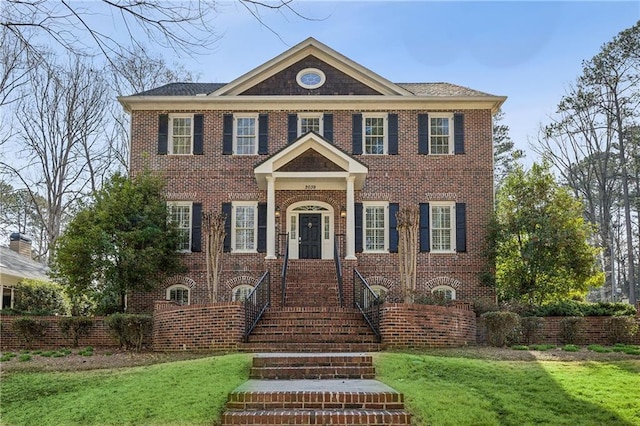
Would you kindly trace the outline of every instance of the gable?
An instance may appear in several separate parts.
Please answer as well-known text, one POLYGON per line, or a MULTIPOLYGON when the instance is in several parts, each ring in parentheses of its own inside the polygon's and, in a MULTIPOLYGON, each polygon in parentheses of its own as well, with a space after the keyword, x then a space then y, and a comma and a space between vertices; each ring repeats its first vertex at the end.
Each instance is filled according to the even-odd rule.
POLYGON ((342 71, 313 55, 308 56, 284 69, 243 92, 239 95, 380 95, 381 93, 368 86, 342 71), (299 72, 307 68, 313 68, 321 70, 326 75, 326 81, 321 87, 314 89, 306 89, 297 84, 296 78, 299 72))
POLYGON ((346 170, 311 148, 310 148, 286 164, 276 170, 279 172, 343 172, 346 170))

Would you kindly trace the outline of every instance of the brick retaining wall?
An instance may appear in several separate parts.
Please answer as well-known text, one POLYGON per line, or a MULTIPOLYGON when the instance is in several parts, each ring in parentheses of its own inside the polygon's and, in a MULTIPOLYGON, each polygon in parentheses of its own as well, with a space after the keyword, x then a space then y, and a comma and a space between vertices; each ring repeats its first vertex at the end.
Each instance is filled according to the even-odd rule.
POLYGON ((200 305, 178 306, 166 301, 158 301, 155 306, 153 318, 153 350, 160 351, 195 350, 228 351, 237 350, 243 338, 244 328, 244 309, 241 302, 234 302, 218 303, 211 305, 200 305))
MULTIPOLYGON (((35 319, 46 321, 47 325, 44 336, 36 339, 32 342, 31 347, 39 349, 54 349, 72 346, 73 341, 63 335, 58 324, 61 317, 53 316, 32 317, 35 319)), ((118 340, 111 333, 105 321, 105 317, 92 317, 93 323, 89 330, 88 335, 79 338, 79 347, 119 347, 118 340)), ((22 316, 14 316, 2 315, 0 318, 0 346, 2 350, 13 349, 22 349, 27 347, 22 338, 15 333, 11 326, 13 320, 22 316)), ((144 338, 144 346, 149 347, 151 340, 150 335, 144 338)))
POLYGON ((450 307, 414 304, 385 303, 382 308, 381 332, 383 347, 390 349, 402 349, 426 347, 458 347, 476 343, 476 317, 473 311, 456 307, 450 307))

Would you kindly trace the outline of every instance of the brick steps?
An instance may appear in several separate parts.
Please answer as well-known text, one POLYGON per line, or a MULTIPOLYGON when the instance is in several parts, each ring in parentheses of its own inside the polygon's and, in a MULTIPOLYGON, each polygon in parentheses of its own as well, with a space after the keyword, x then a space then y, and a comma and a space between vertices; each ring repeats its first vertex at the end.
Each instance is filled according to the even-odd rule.
POLYGON ((327 343, 317 342, 313 343, 307 342, 298 343, 286 342, 273 342, 251 343, 240 343, 239 350, 245 352, 285 352, 306 353, 329 352, 377 352, 381 350, 381 345, 377 343, 327 343))
POLYGON ((367 425, 371 426, 386 425, 410 425, 410 415, 406 413, 399 413, 381 410, 285 410, 281 411, 239 411, 223 414, 223 425, 286 425, 290 424, 301 425, 367 425))
POLYGON ((222 417, 223 425, 382 425, 411 425, 411 415, 404 410, 404 396, 372 378, 375 374, 371 355, 350 353, 321 353, 316 354, 259 354, 254 357, 251 372, 251 379, 230 394, 225 412, 222 417), (352 375, 368 376, 355 378, 350 377, 340 378, 335 375, 347 371, 352 375))
POLYGON ((286 289, 285 306, 339 306, 339 299, 335 265, 333 260, 290 260, 288 265, 286 289))

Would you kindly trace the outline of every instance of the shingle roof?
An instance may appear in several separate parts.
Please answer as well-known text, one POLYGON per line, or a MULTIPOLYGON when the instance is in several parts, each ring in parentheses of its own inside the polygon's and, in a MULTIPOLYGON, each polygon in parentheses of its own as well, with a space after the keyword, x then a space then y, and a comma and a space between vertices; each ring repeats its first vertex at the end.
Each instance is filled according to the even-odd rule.
POLYGON ((46 265, 42 264, 16 252, 7 247, 0 247, 0 273, 3 275, 8 275, 18 277, 51 281, 48 275, 49 269, 46 265))
MULTIPOLYGON (((465 96, 469 97, 494 96, 490 94, 454 84, 441 82, 435 83, 395 83, 399 86, 412 93, 417 96, 465 96)), ((226 83, 181 83, 170 83, 166 85, 135 94, 134 96, 194 96, 200 94, 209 94, 226 85, 226 83)))
POLYGON ((225 83, 189 83, 179 82, 177 83, 170 83, 163 86, 138 93, 132 96, 194 96, 200 94, 208 94, 227 84, 225 83))
POLYGON ((467 96, 471 97, 480 96, 494 96, 490 94, 454 84, 442 82, 438 82, 436 83, 395 83, 399 86, 418 96, 467 96))

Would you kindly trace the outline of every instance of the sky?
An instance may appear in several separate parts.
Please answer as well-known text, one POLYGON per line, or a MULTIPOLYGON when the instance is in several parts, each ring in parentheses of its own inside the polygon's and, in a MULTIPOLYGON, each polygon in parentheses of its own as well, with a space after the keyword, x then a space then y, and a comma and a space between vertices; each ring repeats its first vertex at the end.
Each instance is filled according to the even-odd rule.
POLYGON ((365 67, 393 82, 449 82, 508 98, 503 106, 504 120, 517 147, 526 151, 529 162, 537 158, 529 146, 535 142, 540 125, 546 123, 569 86, 581 73, 581 63, 597 54, 602 46, 621 31, 634 25, 640 18, 640 1, 539 1, 531 2, 509 1, 498 2, 480 1, 467 2, 455 1, 302 1, 292 3, 295 10, 308 19, 303 19, 290 12, 260 9, 260 17, 268 27, 262 25, 243 7, 235 3, 223 3, 218 7, 219 15, 212 24, 222 37, 206 54, 194 57, 165 56, 169 62, 177 62, 196 73, 202 82, 229 82, 278 55, 294 45, 311 36, 365 67))

